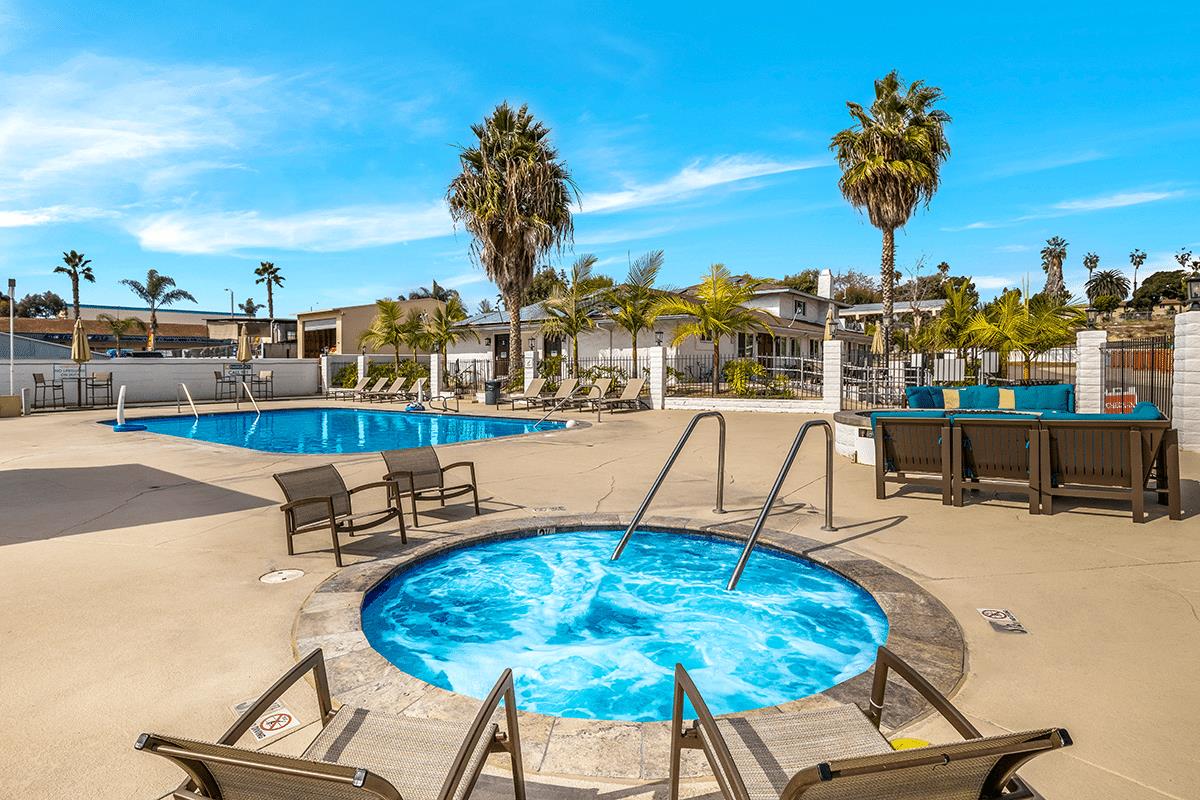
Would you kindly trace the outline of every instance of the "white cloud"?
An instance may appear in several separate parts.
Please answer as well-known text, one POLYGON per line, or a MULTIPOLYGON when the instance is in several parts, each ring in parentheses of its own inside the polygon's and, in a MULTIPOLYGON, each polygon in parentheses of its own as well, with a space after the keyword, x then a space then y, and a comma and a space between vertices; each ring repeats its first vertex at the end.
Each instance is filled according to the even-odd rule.
POLYGON ((446 236, 452 233, 451 217, 441 201, 431 204, 414 206, 396 205, 371 205, 336 207, 287 215, 269 216, 253 211, 191 213, 178 211, 148 216, 131 224, 130 229, 145 250, 189 254, 228 253, 251 249, 274 249, 322 252, 343 251, 446 236))
POLYGON ((746 156, 727 156, 717 158, 706 164, 699 160, 694 161, 672 176, 660 182, 647 184, 632 184, 617 192, 583 194, 578 213, 608 213, 679 201, 691 197, 704 190, 740 182, 749 179, 827 166, 832 162, 825 160, 783 162, 746 156))
POLYGON ((1093 149, 1066 154, 1058 154, 1047 156, 1032 156, 1015 158, 996 167, 986 174, 991 177, 1004 177, 1050 170, 1104 159, 1108 157, 1106 153, 1093 149))
POLYGON ((94 208, 59 205, 32 209, 16 210, 0 210, 0 228, 10 228, 29 227, 54 223, 83 221, 91 219, 112 218, 118 216, 115 212, 94 208))
POLYGON ((985 275, 981 276, 971 277, 977 289, 984 290, 997 290, 1009 287, 1019 286, 1020 281, 1011 277, 985 275))
POLYGON ((995 248, 995 252, 1010 253, 1015 253, 1026 252, 1032 249, 1029 245, 1019 244, 1006 244, 995 248))
POLYGON ((1181 190, 1169 191, 1120 192, 1096 197, 1064 201, 1055 204, 1053 208, 1061 211, 1080 212, 1086 212, 1144 204, 1180 197, 1185 193, 1181 190))
POLYGON ((448 288, 458 288, 474 284, 486 282, 489 280, 486 274, 481 270, 477 270, 468 273, 464 273, 452 276, 443 280, 439 280, 439 284, 448 288))

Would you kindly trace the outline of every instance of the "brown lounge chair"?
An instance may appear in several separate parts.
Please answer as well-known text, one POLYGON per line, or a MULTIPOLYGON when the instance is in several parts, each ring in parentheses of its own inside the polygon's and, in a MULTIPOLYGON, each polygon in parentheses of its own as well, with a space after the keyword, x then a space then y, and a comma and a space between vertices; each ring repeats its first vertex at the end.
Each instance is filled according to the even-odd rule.
POLYGON ((393 518, 399 521, 402 544, 408 542, 401 507, 394 501, 398 488, 395 481, 386 479, 348 489, 334 465, 326 465, 275 474, 273 477, 283 491, 286 501, 280 508, 284 512, 288 555, 294 555, 293 538, 297 534, 326 529, 331 535, 337 567, 343 566, 338 534, 344 532, 352 536, 358 531, 373 528, 393 518), (387 506, 382 510, 354 513, 352 506, 352 495, 369 488, 382 488, 387 490, 387 506))
POLYGON ((319 648, 300 661, 251 705, 216 743, 143 732, 134 749, 167 758, 181 768, 188 778, 169 796, 182 800, 223 797, 229 800, 274 800, 312 798, 344 800, 396 800, 418 798, 433 800, 464 800, 471 795, 489 753, 509 753, 516 800, 526 800, 516 703, 511 670, 506 669, 481 705, 471 725, 395 715, 344 705, 334 712, 322 652, 319 648), (237 747, 236 743, 271 705, 312 671, 322 730, 299 757, 237 747), (505 732, 492 720, 502 699, 505 707, 505 732))
POLYGON ((1149 480, 1153 477, 1159 503, 1168 505, 1170 520, 1182 519, 1181 511, 1178 434, 1169 421, 1055 420, 1042 419, 1040 431, 1040 489, 1043 514, 1053 514, 1054 497, 1114 499, 1130 502, 1133 522, 1145 522, 1144 494, 1149 480))
POLYGON ((976 489, 980 484, 1027 493, 1030 514, 1040 514, 1039 421, 1032 415, 1022 419, 1002 419, 968 415, 956 415, 951 426, 953 505, 962 507, 967 489, 976 489))
POLYGON ((416 379, 412 385, 404 394, 405 398, 415 402, 421 402, 425 385, 428 379, 424 377, 421 377, 416 379))
POLYGON ((875 419, 874 433, 876 457, 875 470, 877 499, 886 499, 886 482, 932 486, 942 489, 942 503, 949 506, 952 501, 952 486, 951 473, 952 455, 950 422, 947 418, 897 417, 879 417, 875 419))
POLYGON ((393 401, 401 398, 405 395, 404 388, 407 383, 407 379, 403 377, 397 377, 391 384, 381 391, 364 393, 364 398, 370 402, 381 401, 393 401))
POLYGON ((640 396, 646 382, 646 378, 637 378, 629 381, 620 395, 614 398, 604 398, 588 400, 594 410, 613 409, 624 407, 636 410, 643 408, 640 396))
POLYGON ((400 509, 402 497, 410 497, 413 527, 418 527, 417 500, 438 500, 442 506, 446 506, 446 500, 468 494, 473 496, 475 515, 480 513, 474 462, 458 462, 442 467, 434 447, 422 447, 385 451, 381 453, 387 471, 382 480, 389 485, 389 503, 400 509), (452 469, 466 467, 470 472, 470 482, 447 486, 445 482, 445 474, 452 469))
POLYGON ((1066 729, 1050 728, 984 737, 931 683, 883 646, 877 654, 869 713, 852 704, 803 712, 714 719, 683 665, 676 665, 673 716, 671 732, 670 799, 678 800, 681 748, 703 749, 723 796, 728 800, 1013 800, 1039 797, 1016 773, 1017 769, 1039 754, 1072 744, 1066 729), (896 751, 879 730, 889 670, 896 673, 964 737, 964 741, 896 751), (684 728, 683 711, 685 695, 699 715, 694 725, 684 728))
POLYGON ((568 407, 573 406, 581 407, 603 400, 608 393, 613 381, 613 378, 599 378, 586 388, 585 393, 581 396, 575 398, 564 405, 568 407))
POLYGON ((548 396, 530 397, 528 401, 528 407, 556 408, 560 403, 564 408, 568 405, 578 386, 578 380, 573 378, 563 380, 554 394, 548 396))
POLYGON ((531 402, 540 399, 541 394, 546 383, 546 378, 535 378, 530 383, 528 387, 521 393, 510 396, 511 409, 515 411, 517 402, 524 402, 527 409, 532 407, 531 402))
POLYGON ((352 398, 365 389, 369 382, 369 378, 360 378, 353 388, 339 387, 330 387, 326 395, 327 398, 337 398, 348 399, 352 398))

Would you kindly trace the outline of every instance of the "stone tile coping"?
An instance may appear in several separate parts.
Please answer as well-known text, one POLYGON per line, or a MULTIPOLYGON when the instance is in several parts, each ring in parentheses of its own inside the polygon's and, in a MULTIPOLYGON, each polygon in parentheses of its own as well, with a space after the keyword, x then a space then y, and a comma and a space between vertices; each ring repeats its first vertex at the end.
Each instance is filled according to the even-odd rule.
MULTIPOLYGON (((539 516, 516 520, 465 523, 445 538, 411 545, 398 556, 346 567, 322 583, 307 599, 294 622, 293 647, 297 657, 319 647, 324 651, 332 695, 337 703, 418 717, 471 721, 480 701, 431 685, 398 669, 371 647, 361 628, 361 607, 368 591, 395 572, 442 553, 501 538, 548 534, 563 530, 625 528, 631 518, 612 514, 539 516)), ((942 603, 904 575, 847 550, 794 534, 764 529, 759 540, 762 545, 790 555, 807 558, 862 586, 874 597, 890 619, 886 646, 908 662, 946 696, 953 693, 965 673, 965 642, 957 621, 942 603)), ((521 711, 520 726, 526 769, 529 773, 600 777, 627 780, 655 780, 667 777, 669 723, 570 719, 521 711)), ((835 704, 854 703, 867 707, 874 668, 819 693, 773 706, 727 715, 736 717, 827 708, 835 704)), ((889 681, 883 720, 885 730, 893 731, 929 711, 921 697, 900 680, 889 681)), ((703 525, 694 520, 669 517, 645 518, 639 529, 692 532, 744 541, 752 529, 749 524, 703 525)), ((684 775, 709 776, 708 767, 699 751, 685 750, 684 775)))

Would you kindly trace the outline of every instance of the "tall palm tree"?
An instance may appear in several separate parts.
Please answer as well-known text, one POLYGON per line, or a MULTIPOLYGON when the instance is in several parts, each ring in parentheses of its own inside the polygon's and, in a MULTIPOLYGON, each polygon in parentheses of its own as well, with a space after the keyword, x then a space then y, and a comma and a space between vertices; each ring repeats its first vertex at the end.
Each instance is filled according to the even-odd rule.
POLYGON ((253 298, 247 298, 244 302, 238 305, 238 308, 247 316, 252 318, 256 316, 258 310, 264 308, 264 304, 256 303, 253 298))
POLYGON ((577 258, 572 265, 566 282, 554 289, 549 298, 541 303, 541 307, 550 316, 541 326, 542 334, 570 338, 572 345, 572 376, 577 377, 579 372, 578 341, 579 335, 596 327, 596 322, 592 315, 596 308, 596 294, 603 285, 603 279, 592 272, 597 259, 594 255, 586 254, 577 258))
POLYGON ((121 337, 129 334, 129 332, 136 329, 145 332, 146 326, 144 322, 136 317, 129 317, 121 318, 105 313, 97 314, 97 320, 105 325, 113 336, 115 341, 115 349, 119 356, 121 349, 121 337))
POLYGON ((609 316, 620 327, 630 334, 632 346, 633 378, 638 377, 638 334, 652 326, 657 316, 656 306, 660 293, 653 287, 664 262, 664 253, 661 249, 646 253, 630 264, 627 276, 623 283, 609 290, 604 297, 610 307, 609 316))
POLYGON ((453 289, 449 289, 440 285, 436 280, 432 280, 431 287, 420 287, 416 290, 409 292, 408 297, 409 300, 423 299, 433 299, 448 302, 452 299, 460 299, 459 291, 453 289))
POLYGON ((56 266, 52 272, 66 275, 71 279, 74 320, 78 320, 80 316, 80 293, 79 288, 81 279, 94 283, 95 277, 91 266, 91 260, 85 258, 84 254, 73 250, 63 253, 63 265, 56 266))
POLYGON ((174 304, 182 300, 197 302, 192 294, 184 290, 176 288, 176 281, 152 268, 148 272, 144 283, 131 279, 123 279, 120 283, 129 287, 138 298, 147 305, 150 313, 150 340, 147 349, 153 351, 158 329, 157 310, 174 304))
POLYGON ((1088 278, 1090 280, 1095 270, 1098 268, 1100 260, 1098 255, 1093 252, 1088 252, 1083 259, 1083 264, 1088 272, 1088 278))
POLYGON ((654 312, 657 316, 675 315, 688 317, 692 319, 677 326, 671 343, 675 347, 690 337, 713 342, 712 387, 714 394, 719 393, 720 379, 720 337, 755 331, 772 333, 767 323, 771 316, 763 312, 751 310, 742 305, 752 299, 758 282, 752 280, 735 281, 724 264, 711 265, 710 271, 695 290, 695 300, 685 295, 666 295, 655 301, 654 312))
POLYGON ((472 252, 501 293, 509 316, 509 361, 511 371, 522 362, 520 309, 533 276, 535 264, 550 250, 559 250, 573 238, 572 200, 578 193, 567 167, 550 141, 548 128, 530 114, 526 105, 515 110, 505 102, 496 107, 484 121, 471 127, 477 143, 459 150, 461 170, 448 187, 447 200, 452 218, 463 225, 473 237, 472 252))
POLYGON ((1066 293, 1062 267, 1066 257, 1068 242, 1060 236, 1054 236, 1047 240, 1046 245, 1041 251, 1042 266, 1047 276, 1043 293, 1052 298, 1064 298, 1066 293))
POLYGON ((444 306, 436 309, 424 319, 424 338, 432 350, 436 350, 445 360, 449 344, 454 344, 470 336, 479 341, 479 335, 469 327, 457 325, 468 317, 467 310, 457 297, 452 297, 444 306))
POLYGON ((1147 256, 1145 252, 1139 249, 1134 249, 1129 256, 1133 271, 1132 291, 1136 293, 1138 286, 1138 271, 1145 263, 1147 256))
POLYGON ((836 134, 830 142, 842 171, 838 186, 852 206, 866 210, 871 224, 882 231, 881 278, 884 346, 889 348, 893 321, 895 270, 895 231, 905 225, 919 204, 928 205, 939 187, 941 166, 951 154, 944 127, 952 120, 947 113, 932 106, 944 97, 940 89, 916 80, 903 90, 900 75, 894 70, 875 82, 875 98, 868 110, 853 102, 846 103, 855 125, 836 134))
POLYGON ((274 321, 273 291, 275 287, 282 287, 285 280, 279 268, 271 262, 263 261, 255 270, 256 284, 266 284, 267 298, 268 320, 274 321))
POLYGON ((397 301, 386 299, 376 300, 377 312, 370 324, 359 336, 359 346, 369 346, 376 350, 391 346, 395 352, 394 361, 397 371, 400 366, 400 348, 406 343, 404 326, 406 321, 403 308, 397 301))
POLYGON ((1007 366, 1011 352, 1020 353, 1022 360, 1022 380, 1030 381, 1033 361, 1037 356, 1054 348, 1071 344, 1075 338, 1075 330, 1086 321, 1086 316, 1080 308, 1064 303, 1053 295, 1041 294, 1025 300, 1021 292, 1015 290, 1004 293, 973 317, 967 331, 973 343, 999 351, 1003 363, 1007 366))
POLYGON ((1113 269, 1101 270, 1090 276, 1085 286, 1085 291, 1089 300, 1093 301, 1102 296, 1111 296, 1121 300, 1127 299, 1130 292, 1130 281, 1121 271, 1113 269))

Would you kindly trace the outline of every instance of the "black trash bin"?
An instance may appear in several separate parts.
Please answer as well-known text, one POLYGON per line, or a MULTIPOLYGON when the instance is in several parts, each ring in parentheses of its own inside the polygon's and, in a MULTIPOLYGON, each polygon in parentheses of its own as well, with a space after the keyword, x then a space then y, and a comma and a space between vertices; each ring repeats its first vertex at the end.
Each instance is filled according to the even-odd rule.
POLYGON ((485 392, 485 404, 490 405, 498 405, 500 400, 502 381, 498 380, 489 380, 484 382, 485 392))

